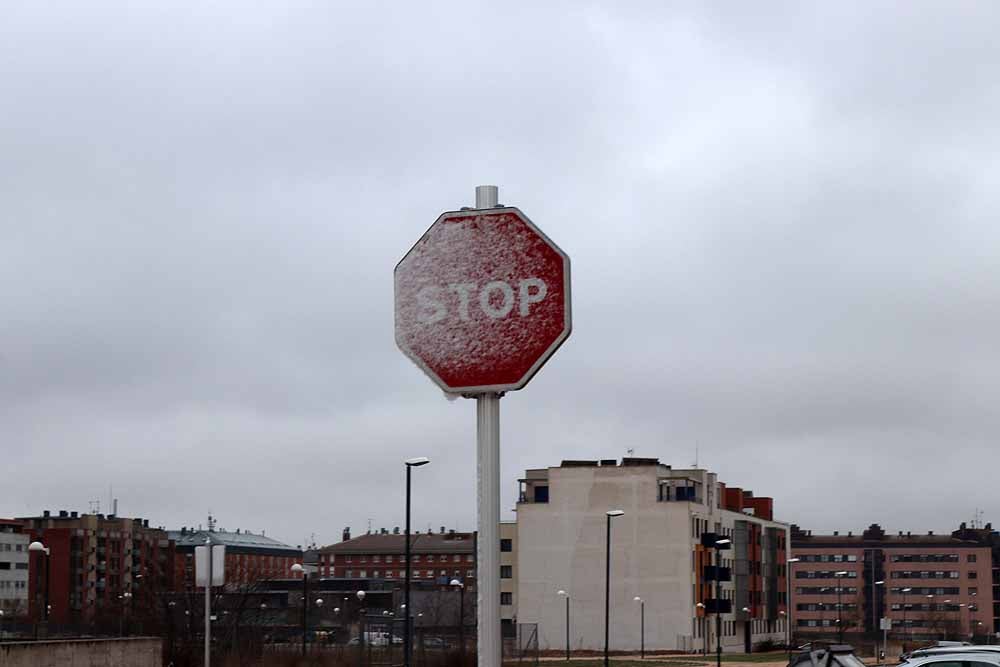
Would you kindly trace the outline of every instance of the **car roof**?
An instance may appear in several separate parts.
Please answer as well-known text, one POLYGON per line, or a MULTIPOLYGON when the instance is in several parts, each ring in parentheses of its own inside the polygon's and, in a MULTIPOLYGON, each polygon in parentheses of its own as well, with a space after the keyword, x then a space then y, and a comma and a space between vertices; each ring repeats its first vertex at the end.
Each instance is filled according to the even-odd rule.
MULTIPOLYGON (((1000 651, 990 650, 936 650, 932 652, 927 652, 917 656, 912 656, 903 663, 906 667, 918 667, 936 662, 952 660, 959 661, 968 661, 985 662, 1000 665, 1000 651)), ((973 647, 954 647, 958 649, 965 649, 973 647)))
POLYGON ((918 657, 947 654, 956 653, 991 653, 1000 654, 1000 646, 982 645, 960 645, 956 646, 936 646, 917 649, 910 653, 910 657, 918 657))

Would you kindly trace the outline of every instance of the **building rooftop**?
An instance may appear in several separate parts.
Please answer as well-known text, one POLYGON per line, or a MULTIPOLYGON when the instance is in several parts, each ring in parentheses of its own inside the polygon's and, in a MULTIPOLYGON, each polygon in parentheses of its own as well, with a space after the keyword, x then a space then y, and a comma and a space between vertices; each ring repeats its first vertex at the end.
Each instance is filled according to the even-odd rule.
POLYGON ((257 551, 266 550, 274 552, 285 552, 290 554, 302 554, 301 549, 280 542, 264 535, 260 535, 242 531, 232 532, 220 530, 198 530, 185 528, 180 531, 174 530, 167 531, 169 538, 175 542, 178 549, 191 548, 204 545, 208 536, 213 544, 220 544, 237 551, 257 551))
MULTIPOLYGON (((403 554, 405 550, 405 538, 403 534, 381 533, 369 533, 336 544, 323 547, 318 552, 325 554, 403 554)), ((411 534, 411 551, 415 554, 446 553, 467 553, 471 554, 475 552, 475 534, 464 532, 449 532, 445 533, 411 534)))
POLYGON ((792 545, 796 548, 822 548, 828 546, 857 547, 870 547, 874 546, 887 547, 934 547, 938 546, 961 547, 981 547, 983 542, 973 539, 962 539, 952 534, 944 533, 936 534, 932 531, 917 533, 899 531, 895 534, 888 533, 877 524, 872 524, 868 529, 857 534, 849 531, 845 534, 835 531, 830 534, 813 534, 811 530, 804 530, 793 524, 791 529, 792 545))

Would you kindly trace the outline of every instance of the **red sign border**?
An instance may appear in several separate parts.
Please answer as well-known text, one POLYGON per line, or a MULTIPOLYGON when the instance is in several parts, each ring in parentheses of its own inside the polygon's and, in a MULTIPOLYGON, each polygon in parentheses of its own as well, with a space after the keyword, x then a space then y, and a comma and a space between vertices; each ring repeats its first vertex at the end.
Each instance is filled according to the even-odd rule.
POLYGON ((517 207, 496 207, 488 209, 467 209, 442 213, 404 255, 394 269, 394 336, 398 348, 444 391, 449 394, 470 395, 489 393, 500 393, 522 389, 566 340, 572 332, 572 308, 570 270, 570 257, 542 231, 517 207), (398 297, 397 275, 400 266, 426 237, 434 226, 451 217, 467 217, 471 215, 500 215, 510 213, 517 216, 535 233, 561 256, 563 264, 564 315, 564 324, 562 332, 538 358, 520 379, 516 383, 463 387, 450 387, 415 354, 411 351, 399 336, 395 305, 398 297))

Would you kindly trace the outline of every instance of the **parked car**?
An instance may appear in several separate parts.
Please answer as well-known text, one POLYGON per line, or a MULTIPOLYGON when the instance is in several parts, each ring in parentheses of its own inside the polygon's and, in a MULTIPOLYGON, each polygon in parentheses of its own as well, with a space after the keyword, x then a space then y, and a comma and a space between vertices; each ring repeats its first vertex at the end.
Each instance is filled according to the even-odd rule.
POLYGON ((903 660, 900 664, 906 667, 1000 667, 1000 647, 976 646, 960 646, 958 647, 937 647, 915 651, 903 660))
POLYGON ((855 655, 852 645, 842 644, 827 644, 816 642, 802 647, 803 651, 792 658, 788 667, 865 667, 863 662, 855 655))

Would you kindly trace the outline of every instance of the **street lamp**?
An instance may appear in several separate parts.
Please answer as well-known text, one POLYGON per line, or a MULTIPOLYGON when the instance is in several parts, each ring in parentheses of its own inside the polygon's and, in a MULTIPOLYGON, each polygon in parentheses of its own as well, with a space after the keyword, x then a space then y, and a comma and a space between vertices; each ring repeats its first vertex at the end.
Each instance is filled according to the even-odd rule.
POLYGON ((302 656, 306 656, 307 648, 308 614, 308 572, 302 564, 298 563, 294 563, 290 569, 295 574, 301 574, 303 584, 302 605, 302 631, 301 652, 302 656))
MULTIPOLYGON (((906 601, 907 595, 913 588, 907 587, 900 590, 903 595, 903 617, 904 635, 904 639, 908 639, 909 635, 909 629, 907 623, 906 617, 907 607, 906 601)), ((904 640, 903 653, 905 649, 906 644, 904 640)))
POLYGON ((123 635, 123 621, 125 613, 125 609, 128 602, 132 595, 130 592, 127 591, 122 594, 118 596, 121 601, 121 608, 119 616, 119 636, 122 637, 123 635))
MULTIPOLYGON (((410 609, 411 565, 411 541, 410 537, 411 523, 411 472, 413 468, 423 466, 431 461, 426 457, 417 457, 405 460, 406 474, 406 489, 404 550, 405 566, 404 595, 405 608, 410 609)), ((404 667, 410 667, 411 661, 411 625, 408 611, 404 616, 404 667)))
POLYGON ((365 616, 367 611, 364 606, 364 602, 366 595, 365 591, 360 590, 355 593, 359 603, 359 664, 363 667, 364 663, 365 647, 365 616))
POLYGON ((702 646, 703 655, 707 655, 708 645, 708 639, 705 621, 706 621, 705 610, 706 608, 704 602, 699 602, 694 606, 702 612, 699 620, 700 625, 703 636, 703 648, 702 646))
MULTIPOLYGON (((44 553, 45 557, 45 582, 43 611, 39 614, 46 623, 49 617, 49 607, 50 549, 39 541, 34 541, 30 543, 28 548, 29 552, 44 553)), ((39 605, 37 600, 39 585, 40 567, 36 572, 35 606, 39 605)), ((36 621, 35 628, 35 639, 38 640, 38 624, 36 621)))
POLYGON ((788 652, 789 662, 791 659, 792 635, 792 626, 793 618, 791 602, 791 566, 795 563, 800 562, 800 558, 796 557, 786 559, 786 588, 785 597, 786 595, 785 605, 787 612, 785 621, 786 629, 786 647, 788 652))
POLYGON ((558 590, 557 595, 565 597, 565 614, 566 622, 565 620, 566 643, 566 661, 570 660, 570 595, 564 590, 558 590))
POLYGON ((637 596, 633 600, 640 603, 640 659, 644 660, 644 601, 641 597, 637 596))
POLYGON ((841 595, 843 586, 842 583, 842 578, 848 575, 848 571, 839 571, 834 573, 837 580, 837 606, 836 621, 838 628, 838 640, 840 644, 844 643, 842 615, 841 595))
POLYGON ((460 659, 460 664, 464 667, 465 657, 465 645, 464 622, 464 586, 463 582, 457 579, 451 579, 450 585, 458 589, 460 594, 459 625, 460 659))
MULTIPOLYGON (((877 616, 877 602, 879 597, 875 588, 885 584, 885 580, 879 580, 873 582, 872 595, 873 619, 873 629, 875 633, 875 657, 881 664, 882 656, 879 652, 877 631, 878 629, 877 616)), ((887 652, 887 629, 883 629, 883 643, 882 650, 887 652)), ((872 556, 874 559, 874 549, 872 556)))
POLYGON ((715 551, 715 590, 716 636, 716 663, 717 667, 721 667, 721 637, 722 633, 721 614, 721 580, 720 582, 721 551, 730 549, 731 545, 731 541, 728 537, 715 540, 714 545, 715 551))
POLYGON ((620 510, 610 510, 606 512, 607 521, 606 536, 606 574, 605 607, 605 634, 604 657, 604 667, 610 667, 609 654, 609 632, 610 610, 610 581, 611 559, 611 522, 613 518, 624 515, 624 511, 620 510))

